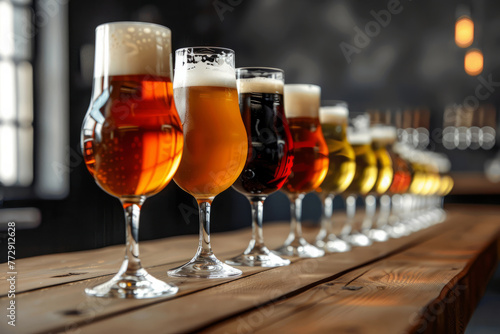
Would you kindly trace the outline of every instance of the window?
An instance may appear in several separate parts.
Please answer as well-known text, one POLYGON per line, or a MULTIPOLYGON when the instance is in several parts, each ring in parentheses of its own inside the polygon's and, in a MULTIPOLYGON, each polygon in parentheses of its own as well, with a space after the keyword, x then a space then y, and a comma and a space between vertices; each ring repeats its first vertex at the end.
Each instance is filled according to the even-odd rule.
POLYGON ((33 144, 34 140, 33 125, 33 77, 32 54, 32 40, 25 37, 31 30, 31 9, 29 1, 18 1, 14 2, 0 1, 0 184, 6 187, 11 186, 30 186, 33 181, 33 144))

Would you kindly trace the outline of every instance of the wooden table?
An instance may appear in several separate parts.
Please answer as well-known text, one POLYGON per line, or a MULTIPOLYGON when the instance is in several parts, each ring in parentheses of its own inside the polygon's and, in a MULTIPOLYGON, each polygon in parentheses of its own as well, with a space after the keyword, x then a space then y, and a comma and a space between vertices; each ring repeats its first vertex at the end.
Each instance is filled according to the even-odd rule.
MULTIPOLYGON (((86 297, 84 288, 106 281, 118 270, 123 256, 123 245, 88 251, 33 257, 16 261, 16 327, 9 326, 5 314, 0 322, 0 333, 182 333, 196 331, 206 333, 303 333, 318 332, 341 333, 462 333, 499 259, 500 207, 470 206, 449 208, 447 221, 406 237, 342 253, 331 254, 317 259, 292 259, 291 266, 268 269, 243 267, 243 276, 233 279, 181 279, 168 277, 165 271, 190 259, 197 245, 197 236, 184 236, 141 243, 141 258, 152 275, 175 283, 180 289, 175 297, 143 300, 121 300, 86 297)), ((245 248, 250 237, 249 229, 212 235, 214 251, 222 260, 236 255, 245 248)), ((277 246, 284 240, 289 228, 283 223, 265 225, 266 242, 270 246, 277 246)), ((9 302, 6 264, 2 264, 0 309, 5 313, 9 302)), ((317 231, 312 228, 305 228, 306 237, 312 238, 317 231)))

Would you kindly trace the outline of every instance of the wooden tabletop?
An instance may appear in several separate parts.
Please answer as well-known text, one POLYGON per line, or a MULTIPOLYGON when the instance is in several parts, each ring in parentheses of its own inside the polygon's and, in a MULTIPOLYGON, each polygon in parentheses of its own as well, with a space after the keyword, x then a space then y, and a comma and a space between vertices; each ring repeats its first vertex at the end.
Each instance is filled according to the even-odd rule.
MULTIPOLYGON (((472 314, 499 259, 500 247, 500 207, 472 206, 450 207, 445 222, 406 237, 355 249, 346 253, 330 254, 318 259, 293 258, 290 266, 269 269, 242 267, 243 276, 231 279, 188 279, 167 277, 167 270, 183 263, 192 257, 197 245, 197 236, 183 236, 140 243, 142 262, 155 277, 175 283, 180 290, 174 297, 140 300, 130 300, 87 297, 83 289, 110 279, 120 266, 124 251, 123 245, 88 251, 49 255, 16 260, 16 327, 9 326, 5 314, 0 322, 0 333, 183 333, 190 332, 215 333, 407 333, 463 333, 472 314)), ((246 247, 250 237, 250 229, 214 234, 212 240, 214 251, 221 260, 238 254, 246 247)), ((264 226, 266 243, 271 247, 280 246, 288 232, 288 224, 277 223, 264 226)), ((0 310, 5 313, 10 301, 7 265, 2 263, 0 279, 0 310)), ((316 228, 304 228, 305 234, 311 240, 317 232, 316 228)))

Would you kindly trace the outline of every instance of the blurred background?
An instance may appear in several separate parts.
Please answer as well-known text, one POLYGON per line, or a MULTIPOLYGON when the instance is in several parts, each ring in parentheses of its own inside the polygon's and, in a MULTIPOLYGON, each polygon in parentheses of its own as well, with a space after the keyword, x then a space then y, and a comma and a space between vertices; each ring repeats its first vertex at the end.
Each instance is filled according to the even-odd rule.
MULTIPOLYGON (((94 248, 124 243, 123 213, 118 201, 99 189, 85 167, 80 150, 80 128, 90 100, 93 67, 94 29, 101 23, 125 20, 148 21, 168 26, 172 30, 173 48, 200 45, 224 46, 235 50, 237 66, 270 66, 284 69, 287 83, 312 83, 322 86, 322 99, 340 99, 348 102, 351 110, 390 110, 399 124, 399 135, 416 147, 447 154, 451 161, 455 187, 445 202, 499 204, 500 200, 499 108, 500 93, 500 2, 489 0, 451 1, 313 1, 257 0, 134 1, 0 0, 0 220, 3 228, 8 220, 17 222, 17 258, 21 257, 94 248)), ((148 200, 144 206, 140 231, 142 240, 199 232, 195 201, 172 182, 164 191, 148 200)), ((213 206, 213 232, 231 230, 250 226, 250 207, 244 197, 230 189, 217 197, 213 206)), ((288 220, 288 200, 283 194, 275 194, 266 201, 265 221, 288 220)), ((307 195, 305 205, 305 220, 315 223, 319 220, 320 202, 314 195, 307 195)), ((6 233, 1 233, 0 243, 6 243, 6 233)), ((341 205, 341 197, 335 203, 341 205)))

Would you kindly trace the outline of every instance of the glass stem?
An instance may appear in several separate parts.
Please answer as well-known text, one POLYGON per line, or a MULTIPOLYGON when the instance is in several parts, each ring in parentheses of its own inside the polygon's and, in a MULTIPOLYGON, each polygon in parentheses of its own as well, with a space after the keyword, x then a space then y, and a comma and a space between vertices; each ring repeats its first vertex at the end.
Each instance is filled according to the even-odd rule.
POLYGON ((388 223, 389 218, 391 209, 391 197, 388 195, 382 195, 380 199, 380 211, 378 219, 376 225, 379 229, 380 228, 384 226, 388 223))
POLYGON ((201 199, 197 200, 199 207, 199 244, 197 254, 198 256, 207 257, 214 255, 210 243, 210 215, 212 199, 201 199))
POLYGON ((362 224, 361 229, 363 231, 371 229, 373 224, 373 220, 375 215, 376 209, 376 197, 372 195, 369 195, 364 198, 365 206, 365 217, 362 224))
POLYGON ((323 216, 321 221, 322 227, 326 235, 324 236, 328 237, 331 234, 333 233, 332 228, 333 205, 334 195, 330 194, 324 198, 323 203, 323 216))
POLYGON ((122 201, 123 208, 124 208, 126 228, 126 248, 124 266, 126 262, 127 267, 126 268, 125 274, 130 275, 137 275, 137 272, 143 267, 139 258, 139 225, 141 208, 145 198, 141 197, 138 201, 122 201))
POLYGON ((344 236, 350 234, 353 229, 354 220, 355 216, 356 208, 356 196, 352 195, 351 195, 346 198, 346 208, 347 220, 340 234, 344 236))
POLYGON ((264 200, 257 200, 255 201, 251 200, 252 218, 252 239, 255 248, 260 248, 264 247, 263 232, 263 212, 264 200))
POLYGON ((291 230, 286 242, 291 242, 294 240, 298 240, 302 238, 301 220, 302 210, 302 200, 304 197, 303 193, 298 195, 293 195, 289 197, 291 203, 290 207, 291 209, 291 230))

